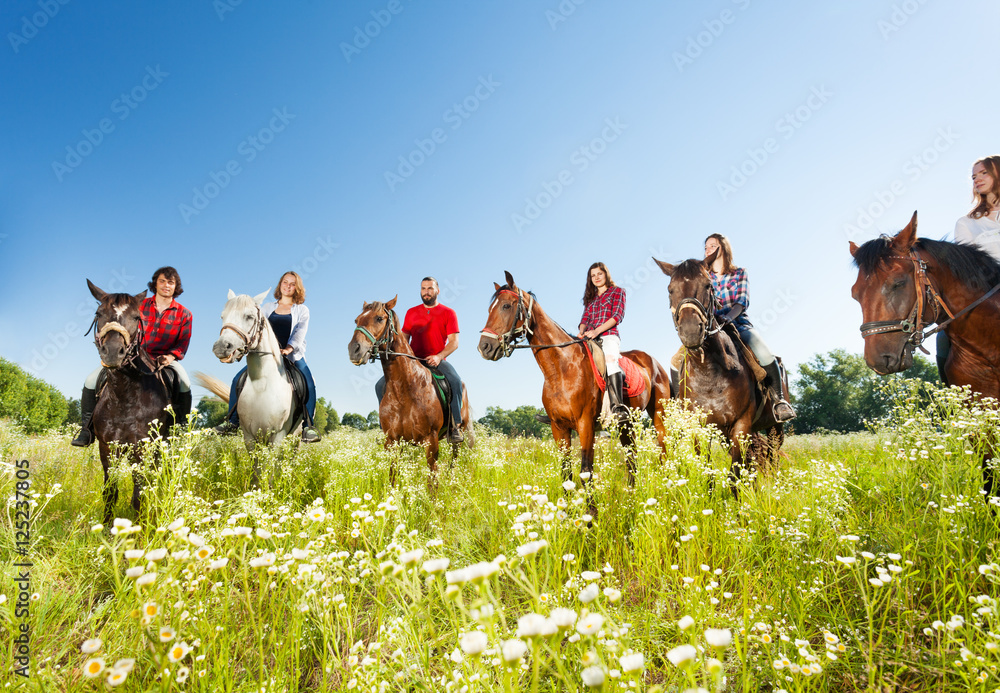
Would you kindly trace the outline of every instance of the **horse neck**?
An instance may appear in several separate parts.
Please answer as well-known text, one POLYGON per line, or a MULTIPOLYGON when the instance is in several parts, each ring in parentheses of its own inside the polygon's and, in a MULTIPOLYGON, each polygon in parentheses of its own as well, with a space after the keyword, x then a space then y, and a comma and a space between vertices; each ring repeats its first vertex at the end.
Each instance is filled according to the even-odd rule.
MULTIPOLYGON (((533 307, 530 327, 532 331, 528 339, 528 343, 533 345, 552 344, 560 344, 571 341, 575 338, 558 326, 536 301, 533 307)), ((543 349, 532 349, 536 360, 543 369, 547 366, 552 366, 573 359, 577 352, 568 352, 567 348, 554 347, 543 349)))
MULTIPOLYGON (((993 350, 995 327, 1000 316, 1000 294, 995 294, 971 311, 946 327, 946 332, 953 341, 963 343, 974 351, 979 351, 985 346, 993 350)), ((942 300, 954 315, 981 297, 986 291, 970 288, 946 269, 935 266, 931 266, 932 280, 942 300)), ((936 306, 937 312, 936 318, 939 323, 949 318, 943 308, 936 306)))
POLYGON ((261 337, 256 350, 247 354, 248 376, 251 380, 258 380, 262 378, 283 378, 285 373, 283 359, 280 346, 268 320, 264 318, 261 337))
POLYGON ((387 382, 396 378, 403 378, 412 379, 426 373, 427 369, 417 360, 408 340, 397 330, 387 346, 389 351, 402 355, 392 355, 382 354, 380 359, 383 367, 383 371, 387 382))

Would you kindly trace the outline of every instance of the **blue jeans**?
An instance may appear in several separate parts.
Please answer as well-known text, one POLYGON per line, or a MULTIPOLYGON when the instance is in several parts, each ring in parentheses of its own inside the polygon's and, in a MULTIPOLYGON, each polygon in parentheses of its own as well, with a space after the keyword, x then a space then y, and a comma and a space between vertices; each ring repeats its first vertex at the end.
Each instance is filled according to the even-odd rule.
MULTIPOLYGON (((444 375, 452 390, 451 407, 450 413, 453 421, 457 424, 461 424, 462 420, 462 382, 460 377, 452 365, 446 361, 442 361, 437 368, 443 376, 444 375)), ((377 381, 375 387, 376 393, 379 403, 381 403, 385 390, 386 385, 384 376, 377 381)))
POLYGON ((762 367, 766 367, 775 361, 775 358, 754 327, 738 327, 740 337, 743 341, 757 357, 762 367))
MULTIPOLYGON (((315 384, 312 374, 304 358, 294 362, 294 364, 304 376, 307 384, 307 398, 306 407, 310 422, 314 421, 317 396, 315 384)), ((239 425, 239 419, 236 406, 238 397, 237 388, 237 383, 247 369, 246 366, 238 372, 231 385, 229 403, 230 408, 228 418, 235 425, 239 425)))

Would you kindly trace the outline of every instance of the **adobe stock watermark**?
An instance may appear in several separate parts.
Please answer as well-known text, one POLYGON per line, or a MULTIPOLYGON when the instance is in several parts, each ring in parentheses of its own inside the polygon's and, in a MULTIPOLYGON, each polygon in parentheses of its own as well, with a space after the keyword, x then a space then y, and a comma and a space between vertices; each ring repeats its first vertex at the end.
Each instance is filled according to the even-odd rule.
POLYGON ((339 243, 333 242, 332 236, 328 234, 325 238, 317 235, 316 242, 311 252, 307 255, 297 264, 292 264, 292 270, 296 272, 304 280, 315 274, 321 265, 334 256, 336 250, 340 247, 339 243))
MULTIPOLYGON (((61 183, 67 175, 75 171, 103 142, 107 136, 116 131, 117 124, 110 116, 100 119, 93 129, 84 128, 81 132, 83 138, 74 145, 66 145, 66 155, 62 161, 53 160, 51 165, 57 180, 61 183)), ((118 121, 125 121, 131 114, 148 97, 149 93, 157 89, 169 75, 158 64, 154 67, 147 66, 145 75, 141 78, 140 82, 127 92, 123 92, 108 105, 111 114, 116 115, 118 121)))
POLYGON ((545 17, 552 31, 556 30, 558 26, 568 20, 575 12, 579 6, 583 4, 586 0, 562 0, 554 10, 550 9, 545 11, 545 17))
POLYGON ((616 284, 621 287, 628 293, 633 295, 648 284, 653 279, 663 278, 663 288, 665 289, 669 281, 653 258, 667 261, 674 256, 672 251, 661 246, 655 248, 648 246, 649 258, 641 265, 622 275, 616 272, 612 273, 616 284))
POLYGON ((219 194, 230 185, 234 178, 243 172, 243 165, 253 162, 262 151, 268 147, 296 116, 288 112, 288 107, 272 109, 273 114, 268 123, 254 134, 242 140, 236 148, 236 152, 243 159, 232 158, 221 168, 208 174, 209 181, 202 185, 192 188, 192 197, 190 203, 180 203, 178 207, 180 215, 186 224, 190 224, 192 218, 204 211, 219 194))
POLYGON ((893 4, 891 13, 887 19, 880 19, 877 23, 877 27, 884 40, 888 41, 891 36, 902 29, 905 24, 926 4, 928 0, 905 0, 900 3, 893 4))
POLYGON ((616 141, 629 126, 621 121, 620 117, 606 118, 601 133, 584 145, 573 151, 569 158, 569 167, 562 169, 549 180, 543 181, 541 185, 542 190, 532 196, 524 198, 525 205, 521 210, 510 215, 512 223, 517 233, 522 233, 525 227, 529 226, 541 217, 544 211, 570 187, 575 183, 574 171, 578 174, 584 173, 607 149, 610 144, 616 141))
POLYGON ((844 233, 848 240, 856 241, 869 236, 877 221, 893 206, 896 201, 906 193, 908 184, 913 184, 918 180, 962 137, 950 127, 938 128, 935 138, 918 153, 908 159, 901 168, 901 176, 894 179, 883 188, 876 190, 868 201, 857 207, 854 219, 843 226, 844 233))
POLYGON ((382 30, 389 26, 395 16, 400 14, 406 8, 400 0, 390 0, 383 9, 369 11, 372 19, 364 24, 355 26, 353 37, 350 43, 342 41, 339 46, 346 62, 350 63, 355 56, 360 55, 362 51, 370 45, 373 40, 381 34, 382 30))
MULTIPOLYGON (((65 350, 74 339, 83 336, 94 317, 96 306, 88 291, 88 300, 83 300, 76 305, 75 310, 78 319, 68 321, 61 330, 47 333, 47 341, 41 346, 33 350, 32 354, 27 366, 33 375, 37 376, 65 350)), ((100 288, 109 293, 122 293, 128 290, 129 283, 135 279, 134 275, 129 274, 124 266, 121 270, 112 271, 110 280, 103 284, 97 284, 100 288)))
POLYGON ((780 320, 781 316, 788 312, 798 302, 798 298, 788 287, 777 291, 775 297, 764 310, 752 309, 753 317, 752 322, 754 327, 761 333, 765 333, 775 324, 780 320))
POLYGON ((793 110, 787 112, 775 122, 775 133, 781 137, 766 137, 760 146, 747 149, 747 158, 738 164, 731 166, 729 179, 717 181, 716 188, 724 202, 745 185, 750 178, 763 168, 780 149, 782 141, 788 141, 812 118, 814 114, 823 108, 834 94, 826 89, 825 85, 812 86, 810 95, 793 110))
MULTIPOLYGON (((674 51, 672 57, 678 72, 682 72, 687 66, 691 65, 708 50, 737 19, 740 14, 728 8, 722 10, 717 16, 703 22, 704 29, 693 35, 689 36, 683 51, 674 51)), ((736 6, 740 12, 744 11, 751 5, 751 0, 731 0, 732 4, 736 6)))
POLYGON ((15 54, 19 52, 21 46, 27 45, 59 12, 61 6, 68 4, 71 0, 39 0, 37 4, 40 10, 29 16, 25 14, 22 18, 19 32, 9 32, 7 37, 15 54))
MULTIPOLYGON (((418 138, 414 140, 414 148, 407 154, 398 156, 398 163, 395 170, 385 170, 383 177, 391 192, 395 192, 397 186, 407 181, 448 139, 448 132, 442 127, 432 129, 426 138, 418 138)), ((442 119, 452 132, 458 130, 479 108, 481 104, 489 99, 501 84, 493 79, 492 73, 485 77, 479 76, 477 85, 469 95, 456 102, 442 114, 442 119)))
POLYGON ((216 12, 217 16, 220 21, 224 21, 227 14, 234 12, 236 8, 242 4, 243 0, 213 0, 213 8, 216 12))

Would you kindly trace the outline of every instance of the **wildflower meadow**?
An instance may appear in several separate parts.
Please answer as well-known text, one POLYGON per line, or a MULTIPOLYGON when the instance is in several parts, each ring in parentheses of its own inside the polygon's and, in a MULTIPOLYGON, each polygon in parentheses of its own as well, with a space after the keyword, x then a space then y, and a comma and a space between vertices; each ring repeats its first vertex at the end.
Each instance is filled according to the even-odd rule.
POLYGON ((33 436, 0 421, 4 579, 0 580, 0 689, 37 691, 454 691, 992 691, 1000 688, 999 523, 983 493, 980 460, 999 419, 996 407, 972 403, 966 391, 903 383, 892 416, 865 434, 789 436, 776 469, 743 484, 737 501, 727 486, 729 457, 696 413, 669 405, 670 454, 662 457, 647 429, 641 440, 636 486, 627 486, 623 451, 613 438, 599 438, 594 477, 581 480, 575 452, 573 480, 565 480, 554 443, 511 439, 479 430, 476 449, 443 454, 437 483, 430 485, 423 451, 408 445, 385 451, 380 433, 339 430, 312 446, 246 451, 241 441, 198 430, 150 443, 159 461, 141 468, 143 508, 137 516, 128 504, 133 471, 124 460, 112 470, 122 491, 113 524, 103 527, 102 473, 96 450, 70 448, 67 433, 33 436), (27 618, 15 614, 18 587, 13 583, 16 459, 31 462, 31 593, 27 618), (30 630, 30 676, 15 670, 15 640, 25 622, 30 630), (261 489, 249 486, 254 455, 261 466, 261 489), (395 488, 389 483, 390 462, 399 472, 395 488))

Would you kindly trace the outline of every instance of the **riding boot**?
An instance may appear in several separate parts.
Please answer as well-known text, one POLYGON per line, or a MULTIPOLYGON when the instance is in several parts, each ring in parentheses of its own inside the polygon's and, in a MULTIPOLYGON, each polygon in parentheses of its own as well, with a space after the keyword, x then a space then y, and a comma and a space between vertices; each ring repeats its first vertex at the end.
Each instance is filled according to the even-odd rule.
POLYGON ((85 447, 91 445, 93 441, 92 422, 93 413, 97 402, 96 390, 90 389, 84 386, 80 400, 81 420, 81 430, 71 442, 72 446, 85 447))
POLYGON ((623 373, 619 372, 607 375, 607 390, 610 398, 611 410, 612 414, 621 422, 628 416, 629 408, 624 402, 623 387, 623 373))
POLYGON ((448 441, 455 444, 463 443, 464 439, 464 434, 463 434, 461 421, 456 421, 450 417, 448 432, 448 441))
POLYGON ((176 393, 174 405, 174 414, 176 425, 183 427, 187 425, 192 406, 192 394, 190 390, 189 391, 176 393))
POLYGON ((777 361, 774 361, 763 369, 767 375, 767 385, 773 402, 774 402, 772 411, 775 419, 778 423, 783 423, 796 417, 796 413, 790 404, 783 396, 782 379, 777 361))

